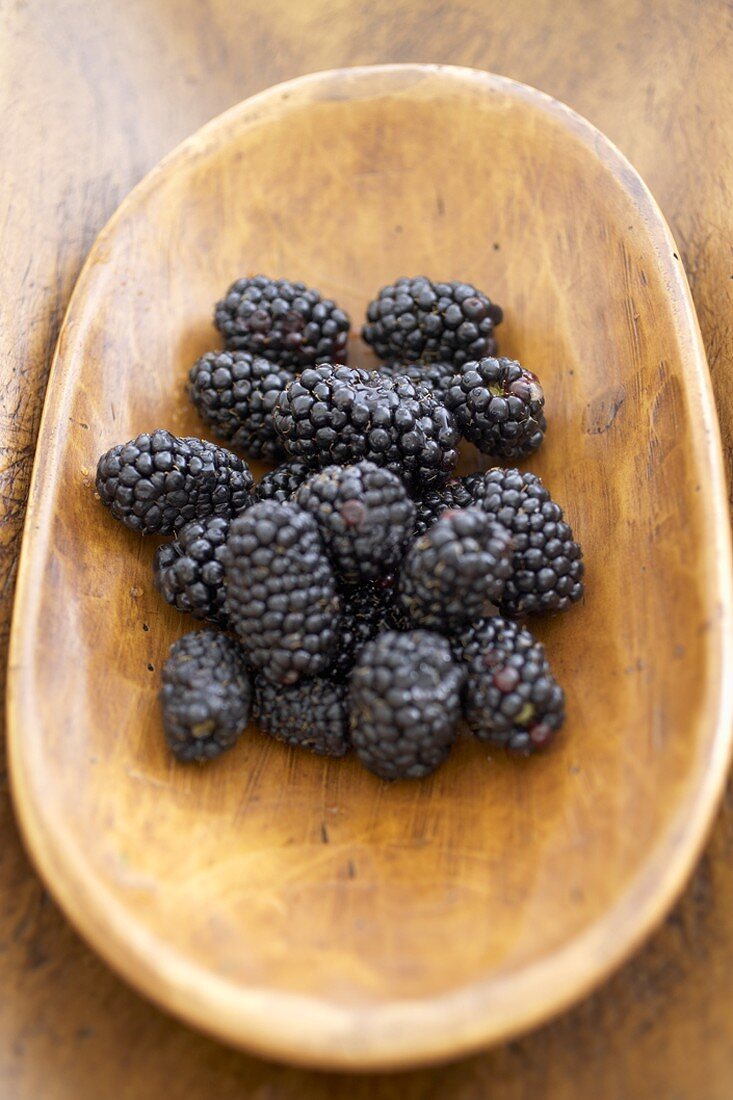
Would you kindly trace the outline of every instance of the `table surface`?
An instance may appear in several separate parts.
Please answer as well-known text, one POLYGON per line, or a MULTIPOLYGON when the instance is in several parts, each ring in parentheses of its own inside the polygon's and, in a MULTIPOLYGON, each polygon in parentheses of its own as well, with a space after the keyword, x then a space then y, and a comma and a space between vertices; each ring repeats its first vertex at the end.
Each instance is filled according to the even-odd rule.
MULTIPOLYGON (((0 663, 4 671, 16 563, 27 490, 50 358, 69 293, 92 239, 133 184, 179 140, 231 104, 275 82, 309 71, 345 65, 403 61, 457 63, 495 71, 540 87, 580 111, 616 142, 646 179, 676 235, 694 295, 717 399, 729 478, 733 472, 733 390, 728 383, 733 349, 733 9, 729 0, 511 0, 496 6, 477 0, 369 0, 272 0, 266 5, 222 0, 7 0, 0 7, 0 163, 6 202, 0 269, 0 663)), ((10 805, 6 771, 0 763, 0 1094, 4 1100, 127 1100, 254 1097, 260 1100, 438 1097, 567 1100, 731 1100, 733 1082, 733 790, 727 792, 709 844, 681 901, 643 949, 600 990, 566 1014, 525 1038, 449 1066, 375 1077, 329 1075, 276 1066, 217 1045, 172 1020, 130 991, 80 941, 44 890, 21 848, 10 805)))

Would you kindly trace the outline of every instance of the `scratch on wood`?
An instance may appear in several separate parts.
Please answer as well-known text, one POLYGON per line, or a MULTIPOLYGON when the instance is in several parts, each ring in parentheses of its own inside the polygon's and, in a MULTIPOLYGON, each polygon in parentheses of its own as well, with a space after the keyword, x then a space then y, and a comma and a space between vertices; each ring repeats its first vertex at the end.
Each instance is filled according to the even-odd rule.
POLYGON ((324 821, 321 824, 321 838, 323 844, 328 844, 330 839, 327 827, 324 821))
POLYGON ((591 435, 601 435, 607 432, 613 425, 618 414, 626 399, 626 393, 624 388, 620 387, 610 401, 610 405, 604 401, 598 411, 599 413, 594 422, 589 425, 586 429, 586 434, 591 435))
POLYGON ((169 790, 169 784, 154 777, 129 767, 124 768, 130 778, 157 788, 169 790))

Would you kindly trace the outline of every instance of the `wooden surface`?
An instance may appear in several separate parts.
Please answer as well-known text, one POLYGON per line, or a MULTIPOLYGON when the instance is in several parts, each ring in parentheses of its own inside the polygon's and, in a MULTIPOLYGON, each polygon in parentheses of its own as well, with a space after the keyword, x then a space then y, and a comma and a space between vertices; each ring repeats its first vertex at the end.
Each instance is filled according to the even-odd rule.
MULTIPOLYGON (((322 1067, 386 1068, 463 1054, 545 1019, 608 971, 664 912, 692 866, 726 775, 733 709, 723 676, 732 663, 733 602, 726 494, 704 353, 674 242, 637 176, 598 131, 547 97, 512 82, 465 69, 397 66, 344 70, 287 84, 226 113, 184 145, 130 197, 94 245, 62 328, 40 433, 15 605, 8 718, 16 806, 35 857, 76 924, 132 983, 186 1019, 256 1051, 322 1067), (567 694, 567 723, 556 749, 530 764, 507 760, 466 738, 432 779, 389 785, 366 772, 355 759, 331 762, 271 743, 253 728, 225 758, 202 770, 173 765, 165 745, 157 699, 160 670, 172 641, 193 625, 164 604, 152 585, 153 540, 142 540, 118 524, 94 499, 93 473, 99 453, 160 424, 185 437, 203 428, 182 392, 189 365, 216 341, 210 307, 240 271, 280 271, 318 286, 358 319, 378 287, 404 271, 469 280, 505 305, 501 349, 540 373, 547 398, 549 438, 530 464, 566 507, 589 564, 586 598, 572 613, 535 625, 567 694), (467 156, 460 178, 451 169, 461 154, 467 156)), ((371 357, 355 334, 348 360, 368 366, 371 357)), ((465 447, 470 470, 481 456, 465 447)))
MULTIPOLYGON (((3 231, 0 432, 1 507, 0 628, 6 638, 18 536, 49 356, 72 283, 93 237, 127 190, 162 153, 208 118, 252 91, 301 72, 335 65, 407 59, 449 61, 494 69, 545 88, 589 117, 627 153, 654 191, 681 247, 703 330, 729 461, 733 458, 733 405, 727 376, 733 343, 733 172, 733 90, 729 78, 733 17, 728 3, 521 3, 487 11, 485 4, 371 4, 366 11, 351 2, 257 7, 224 3, 37 3, 5 4, 1 45, 3 193, 12 195, 3 231)), ((228 1050, 174 1023, 130 992, 79 942, 43 892, 20 850, 5 794, 0 805, 0 1094, 10 1098, 97 1097, 100 1088, 117 1097, 301 1097, 530 1097, 728 1100, 733 1089, 733 869, 733 803, 728 796, 710 842, 683 900, 643 950, 594 997, 531 1036, 449 1067, 372 1079, 305 1073, 273 1066, 228 1050)))

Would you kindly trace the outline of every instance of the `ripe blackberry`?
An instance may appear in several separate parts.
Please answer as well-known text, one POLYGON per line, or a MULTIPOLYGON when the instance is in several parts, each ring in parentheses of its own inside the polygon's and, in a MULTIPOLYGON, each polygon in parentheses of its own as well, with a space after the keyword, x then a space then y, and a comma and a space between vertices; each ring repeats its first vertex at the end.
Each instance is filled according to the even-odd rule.
POLYGON ((505 748, 514 755, 529 755, 547 747, 564 721, 564 693, 552 675, 542 646, 526 628, 500 617, 493 617, 467 628, 452 642, 455 658, 465 669, 467 674, 463 695, 464 716, 469 727, 480 740, 505 748))
POLYGON ((511 536, 506 528, 495 522, 477 508, 449 510, 423 535, 414 542, 405 558, 400 575, 400 602, 411 620, 421 626, 449 630, 468 622, 476 621, 491 613, 501 597, 512 568, 511 536))
POLYGON ((174 755, 183 762, 203 761, 215 758, 234 744, 249 721, 252 691, 244 656, 238 644, 226 636, 206 629, 186 634, 174 643, 163 669, 160 699, 167 742, 174 755))
POLYGON ((465 483, 466 478, 452 478, 444 485, 436 489, 429 490, 416 499, 416 514, 414 534, 418 537, 426 532, 447 509, 458 509, 471 507, 475 503, 472 494, 465 483))
POLYGON ((371 771, 385 779, 416 778, 430 774, 446 759, 455 738, 460 711, 460 693, 464 672, 452 659, 449 643, 437 634, 418 630, 404 633, 388 632, 381 634, 362 649, 350 679, 349 704, 352 742, 361 762, 371 771))
POLYGON ((306 287, 303 283, 257 275, 251 278, 241 278, 234 282, 215 309, 215 324, 224 337, 228 348, 244 350, 278 364, 280 368, 296 372, 319 362, 338 362, 344 360, 350 321, 348 315, 331 300, 322 298, 319 291, 306 287))
POLYGON ((253 717, 263 731, 281 742, 308 749, 318 755, 343 756, 349 751, 350 745, 346 686, 320 678, 303 680, 292 686, 275 685, 259 674, 255 677, 253 717))
POLYGON ((469 497, 474 505, 478 503, 483 493, 483 482, 486 471, 482 470, 466 475, 462 475, 457 479, 461 485, 461 492, 469 497))
POLYGON ((500 606, 502 614, 512 616, 534 613, 565 611, 583 595, 583 566, 581 546, 574 540, 571 527, 564 521, 562 508, 553 501, 537 475, 512 469, 495 468, 485 473, 475 489, 479 506, 493 519, 502 524, 511 532, 514 545, 513 573, 506 585, 500 606))
POLYGON ((379 373, 391 378, 406 377, 416 385, 422 386, 430 391, 440 402, 444 404, 444 396, 455 373, 455 366, 449 362, 419 362, 403 363, 394 361, 382 365, 378 368, 379 373))
POLYGON ((395 567, 401 559, 404 547, 411 535, 414 522, 415 508, 402 481, 392 472, 367 461, 349 466, 330 466, 315 474, 301 485, 293 497, 294 503, 314 517, 337 575, 342 582, 355 583, 361 580, 374 580, 395 567))
POLYGON ((277 398, 293 376, 291 372, 245 351, 216 351, 207 353, 196 362, 189 373, 188 388, 189 397, 206 423, 210 425, 219 437, 229 441, 252 458, 275 462, 283 457, 283 450, 272 423, 272 410, 277 398))
POLYGON ((196 618, 213 621, 226 628, 228 624, 224 608, 224 556, 230 521, 222 517, 213 516, 202 520, 193 520, 180 529, 175 540, 157 547, 154 559, 154 582, 156 588, 166 601, 180 611, 192 614, 196 618))
POLYGON ((383 631, 394 627, 393 614, 397 591, 394 577, 389 576, 379 581, 345 588, 341 592, 342 609, 337 628, 337 640, 328 676, 335 681, 342 682, 347 680, 364 645, 383 631))
POLYGON ((249 467, 241 458, 219 446, 197 438, 177 438, 162 428, 150 434, 142 434, 132 441, 112 448, 99 458, 96 479, 97 492, 112 514, 129 528, 142 534, 170 534, 195 518, 203 518, 213 515, 231 517, 248 505, 253 481, 249 467))
POLYGON ((457 462, 458 432, 451 414, 426 391, 406 378, 390 379, 376 373, 345 367, 323 365, 306 370, 288 386, 279 399, 273 415, 276 429, 290 455, 315 467, 350 464, 365 459, 392 470, 410 485, 424 488, 444 482, 457 462))
POLYGON ((512 359, 490 357, 464 363, 455 373, 443 395, 444 404, 453 412, 462 435, 483 453, 510 458, 526 457, 538 449, 544 438, 546 423, 543 411, 545 400, 543 390, 536 376, 512 359))
POLYGON ((497 347, 493 329, 502 321, 502 310, 471 284, 434 282, 423 276, 414 278, 399 278, 393 285, 385 286, 367 308, 367 321, 362 330, 362 336, 381 359, 408 362, 422 360, 426 362, 447 361, 459 366, 466 361, 494 354, 497 347))
POLYGON ((313 468, 300 461, 290 461, 282 464, 264 475, 254 488, 252 494, 253 502, 270 499, 282 503, 290 499, 303 482, 313 474, 313 468))
POLYGON ((335 627, 340 608, 334 575, 327 559, 315 520, 292 504, 263 501, 252 506, 231 523, 225 556, 226 612, 244 647, 251 663, 274 682, 293 683, 303 676, 313 676, 327 669, 336 640, 335 627))

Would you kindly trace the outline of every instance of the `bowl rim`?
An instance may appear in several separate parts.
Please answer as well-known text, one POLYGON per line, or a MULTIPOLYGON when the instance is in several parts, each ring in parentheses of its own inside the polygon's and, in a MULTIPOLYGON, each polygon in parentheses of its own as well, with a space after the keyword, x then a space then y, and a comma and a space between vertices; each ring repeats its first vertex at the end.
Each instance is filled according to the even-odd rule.
POLYGON ((733 590, 729 517, 721 443, 708 367, 688 284, 669 227, 644 182, 616 146, 582 116, 543 92, 503 76, 458 66, 409 63, 324 70, 277 84, 239 103, 201 127, 159 162, 127 195, 95 240, 83 266, 68 305, 55 350, 39 433, 23 536, 37 524, 43 466, 62 443, 55 430, 65 341, 110 234, 170 170, 204 153, 235 121, 257 123, 263 115, 312 100, 315 92, 347 87, 347 100, 358 87, 382 96, 422 76, 443 82, 446 90, 499 93, 544 111, 592 149, 630 195, 662 263, 683 331, 691 335, 687 350, 691 381, 697 391, 708 474, 708 525, 717 563, 718 613, 713 636, 721 676, 708 684, 700 710, 712 730, 695 795, 678 808, 635 876, 612 907, 587 928, 548 955, 518 971, 473 982, 436 997, 357 1007, 330 1004, 322 999, 228 982, 157 939, 95 878, 73 840, 56 821, 45 820, 40 799, 32 793, 34 772, 22 747, 23 730, 37 718, 26 678, 33 641, 33 615, 22 614, 34 601, 33 575, 44 532, 22 542, 11 634, 7 692, 8 746, 13 801, 27 850, 70 921, 98 953, 137 990, 190 1025, 257 1054, 311 1067, 350 1070, 373 1070, 415 1066, 465 1055, 528 1030, 577 1001, 625 961, 661 920, 681 892, 704 843, 723 790, 733 734, 733 680, 723 673, 733 662, 733 590))

